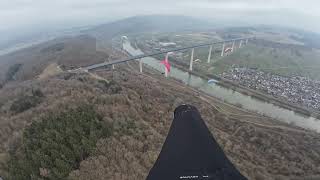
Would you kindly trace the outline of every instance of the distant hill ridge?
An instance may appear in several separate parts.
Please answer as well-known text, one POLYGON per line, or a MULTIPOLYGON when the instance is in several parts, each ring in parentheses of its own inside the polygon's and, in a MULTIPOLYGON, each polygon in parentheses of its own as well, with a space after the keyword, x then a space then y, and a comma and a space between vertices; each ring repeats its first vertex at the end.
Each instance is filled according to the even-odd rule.
POLYGON ((149 32, 153 31, 160 32, 171 32, 185 30, 192 30, 209 29, 215 27, 213 23, 191 17, 174 15, 151 15, 149 16, 139 16, 131 17, 121 20, 101 25, 97 26, 96 27, 85 32, 95 36, 99 38, 109 38, 113 37, 117 35, 134 33, 149 32))

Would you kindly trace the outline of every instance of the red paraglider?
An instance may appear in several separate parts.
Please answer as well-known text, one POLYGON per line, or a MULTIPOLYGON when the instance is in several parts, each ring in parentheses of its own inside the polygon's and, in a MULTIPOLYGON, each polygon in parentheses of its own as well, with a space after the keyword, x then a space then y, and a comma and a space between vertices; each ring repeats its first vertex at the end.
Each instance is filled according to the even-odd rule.
POLYGON ((168 60, 167 55, 165 59, 161 61, 161 64, 165 64, 164 65, 168 72, 170 72, 171 65, 170 64, 168 60))

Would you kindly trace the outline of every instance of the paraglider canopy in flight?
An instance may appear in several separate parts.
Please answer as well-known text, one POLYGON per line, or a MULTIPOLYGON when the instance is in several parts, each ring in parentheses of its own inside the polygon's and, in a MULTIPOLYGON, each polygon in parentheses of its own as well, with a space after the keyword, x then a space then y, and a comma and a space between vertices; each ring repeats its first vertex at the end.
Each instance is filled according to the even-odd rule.
POLYGON ((206 180, 246 180, 228 159, 208 129, 205 123, 202 119, 197 109, 190 105, 181 105, 174 110, 174 119, 160 154, 156 162, 150 171, 147 180, 174 180, 179 179, 206 180))

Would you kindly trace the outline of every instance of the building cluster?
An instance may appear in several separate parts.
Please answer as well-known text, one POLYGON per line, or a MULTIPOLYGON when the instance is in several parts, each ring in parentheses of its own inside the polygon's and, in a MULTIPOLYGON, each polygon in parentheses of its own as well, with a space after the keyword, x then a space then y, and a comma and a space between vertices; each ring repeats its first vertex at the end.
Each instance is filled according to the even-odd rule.
MULTIPOLYGON (((149 50, 149 54, 150 53, 157 51, 169 51, 167 50, 178 48, 183 46, 177 44, 173 42, 161 42, 157 40, 146 40, 143 44, 147 49, 144 50, 149 50)), ((170 57, 174 57, 177 60, 183 60, 184 58, 184 52, 178 51, 180 52, 175 52, 170 55, 170 57)))
POLYGON ((305 77, 296 76, 294 77, 286 77, 277 75, 248 68, 233 68, 228 71, 221 74, 223 78, 231 80, 251 89, 258 90, 278 98, 281 98, 293 103, 305 106, 313 109, 320 110, 320 81, 313 80, 305 77))
POLYGON ((151 40, 146 40, 144 43, 144 45, 148 48, 153 49, 159 51, 164 51, 172 49, 179 47, 182 47, 178 45, 174 42, 162 42, 158 40, 153 40, 153 39, 151 40))

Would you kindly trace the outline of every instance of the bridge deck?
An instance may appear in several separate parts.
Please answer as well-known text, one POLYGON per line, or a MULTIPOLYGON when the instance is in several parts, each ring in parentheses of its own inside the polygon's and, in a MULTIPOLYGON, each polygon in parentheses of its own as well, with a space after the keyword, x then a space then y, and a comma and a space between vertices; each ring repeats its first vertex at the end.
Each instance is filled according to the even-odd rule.
POLYGON ((211 45, 225 43, 242 40, 252 39, 255 37, 251 37, 247 38, 240 38, 227 40, 223 41, 213 42, 214 43, 201 44, 187 47, 171 49, 169 50, 146 54, 135 56, 130 57, 130 58, 118 60, 96 64, 85 67, 84 67, 81 69, 88 70, 92 70, 103 67, 126 62, 143 58, 148 57, 154 56, 162 54, 165 54, 169 52, 175 52, 190 49, 194 48, 210 46, 211 45))

